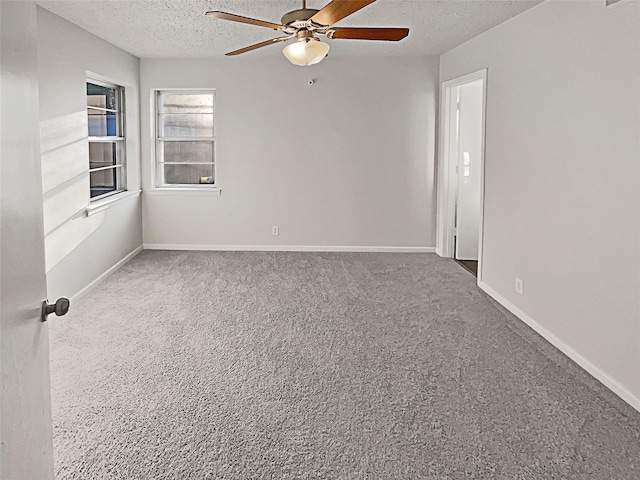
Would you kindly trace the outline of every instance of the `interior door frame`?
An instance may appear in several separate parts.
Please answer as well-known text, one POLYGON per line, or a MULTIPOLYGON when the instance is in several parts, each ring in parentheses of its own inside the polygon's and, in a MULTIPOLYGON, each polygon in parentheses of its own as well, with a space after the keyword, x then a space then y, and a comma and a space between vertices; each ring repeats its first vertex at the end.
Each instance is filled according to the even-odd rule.
POLYGON ((455 170, 457 159, 451 159, 450 140, 453 133, 450 128, 452 102, 457 101, 452 95, 453 88, 468 83, 481 80, 483 85, 481 151, 480 223, 478 254, 478 266, 477 281, 480 282, 482 278, 484 223, 485 175, 486 100, 487 96, 487 68, 442 82, 441 81, 439 110, 440 112, 438 148, 438 170, 436 244, 436 252, 439 256, 447 258, 454 258, 455 250, 455 226, 457 183, 457 174, 455 170))

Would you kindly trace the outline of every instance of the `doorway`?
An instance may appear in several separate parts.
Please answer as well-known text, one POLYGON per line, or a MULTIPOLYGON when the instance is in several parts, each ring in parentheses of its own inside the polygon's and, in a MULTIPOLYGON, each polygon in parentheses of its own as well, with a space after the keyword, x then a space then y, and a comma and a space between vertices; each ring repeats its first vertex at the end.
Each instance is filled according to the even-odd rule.
POLYGON ((453 258, 481 280, 482 250, 482 235, 484 192, 484 145, 485 127, 486 69, 442 83, 441 92, 440 154, 438 184, 438 227, 436 252, 441 256, 453 258))

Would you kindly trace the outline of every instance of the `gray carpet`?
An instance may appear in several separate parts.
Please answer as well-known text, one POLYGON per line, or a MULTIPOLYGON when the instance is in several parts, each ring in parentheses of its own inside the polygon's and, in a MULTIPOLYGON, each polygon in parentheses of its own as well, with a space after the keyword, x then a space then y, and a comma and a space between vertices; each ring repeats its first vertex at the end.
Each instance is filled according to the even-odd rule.
POLYGON ((427 254, 368 254, 200 252, 144 252, 75 304, 67 317, 51 319, 51 340, 56 479, 435 479, 482 478, 537 479, 640 479, 640 415, 477 289, 474 277, 454 262, 427 254))

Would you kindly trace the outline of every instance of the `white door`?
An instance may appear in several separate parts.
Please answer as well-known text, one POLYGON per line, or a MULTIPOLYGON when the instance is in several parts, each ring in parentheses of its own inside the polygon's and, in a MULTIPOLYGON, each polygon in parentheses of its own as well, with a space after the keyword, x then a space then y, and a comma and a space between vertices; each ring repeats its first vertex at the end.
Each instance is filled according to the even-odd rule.
POLYGON ((0 261, 1 267, 0 290, 0 345, 1 349, 0 424, 0 479, 53 479, 53 466, 49 368, 49 352, 47 324, 40 321, 41 303, 46 296, 46 280, 45 275, 42 183, 39 150, 39 135, 36 30, 36 5, 32 0, 17 1, 0 1, 0 65, 1 69, 0 88, 1 135, 0 140, 0 261))
POLYGON ((457 176, 456 229, 455 258, 459 260, 478 260, 481 211, 481 185, 483 118, 483 80, 478 80, 462 84, 457 87, 458 108, 457 145, 455 152, 457 159, 457 176))

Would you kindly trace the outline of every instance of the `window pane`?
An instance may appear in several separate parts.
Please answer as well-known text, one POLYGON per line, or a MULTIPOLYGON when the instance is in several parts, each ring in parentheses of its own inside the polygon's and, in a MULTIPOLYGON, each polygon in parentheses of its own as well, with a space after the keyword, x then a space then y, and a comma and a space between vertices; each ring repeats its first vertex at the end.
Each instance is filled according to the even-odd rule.
POLYGON ((179 142, 169 141, 164 143, 164 162, 191 162, 202 163, 213 162, 213 142, 179 142))
POLYGON ((163 113, 213 113, 213 93, 203 94, 176 94, 164 93, 160 95, 160 111, 163 113))
POLYGON ((157 112, 156 143, 157 167, 156 178, 159 186, 184 185, 214 186, 215 139, 214 118, 215 92, 211 90, 198 92, 162 91, 157 92, 156 101, 157 112))
POLYGON ((91 172, 90 173, 90 194, 91 198, 102 195, 122 189, 119 179, 120 168, 114 167, 115 168, 91 172))
POLYGON ((93 84, 91 83, 87 83, 87 105, 97 107, 115 110, 117 109, 117 89, 93 84))
POLYGON ((106 87, 90 83, 87 83, 87 103, 88 125, 88 132, 89 136, 120 136, 117 119, 119 106, 118 103, 118 88, 114 87, 106 87))
POLYGON ((98 110, 88 107, 88 136, 118 136, 116 119, 116 115, 117 114, 98 110))
POLYGON ((116 142, 90 142, 89 147, 90 169, 104 167, 117 164, 117 151, 118 147, 116 142))
POLYGON ((96 199, 108 194, 126 190, 125 171, 123 167, 125 150, 123 140, 100 142, 98 138, 91 139, 91 137, 124 137, 124 129, 122 113, 124 88, 114 85, 100 85, 87 80, 86 86, 88 133, 90 139, 89 143, 90 197, 96 199))
POLYGON ((168 165, 164 164, 164 176, 166 184, 186 184, 190 185, 203 184, 214 184, 214 168, 213 164, 207 165, 168 165))
POLYGON ((173 114, 167 114, 165 115, 160 115, 161 123, 161 131, 163 137, 212 137, 214 133, 213 130, 213 114, 197 114, 193 115, 173 114))

